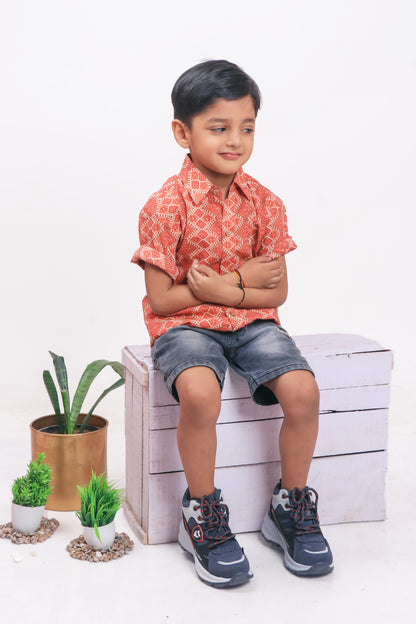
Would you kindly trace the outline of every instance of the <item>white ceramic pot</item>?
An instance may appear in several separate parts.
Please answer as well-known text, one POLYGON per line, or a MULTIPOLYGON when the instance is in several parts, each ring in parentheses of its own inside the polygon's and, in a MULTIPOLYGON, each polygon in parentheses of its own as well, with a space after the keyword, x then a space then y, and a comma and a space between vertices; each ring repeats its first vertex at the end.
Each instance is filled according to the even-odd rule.
POLYGON ((97 550, 108 550, 113 544, 115 537, 115 522, 113 521, 106 525, 98 527, 98 531, 100 536, 101 542, 97 537, 95 531, 93 527, 83 527, 83 531, 84 537, 88 545, 97 550))
POLYGON ((30 534, 35 532, 39 529, 45 508, 45 506, 33 507, 29 507, 18 505, 12 502, 12 525, 17 531, 30 534))

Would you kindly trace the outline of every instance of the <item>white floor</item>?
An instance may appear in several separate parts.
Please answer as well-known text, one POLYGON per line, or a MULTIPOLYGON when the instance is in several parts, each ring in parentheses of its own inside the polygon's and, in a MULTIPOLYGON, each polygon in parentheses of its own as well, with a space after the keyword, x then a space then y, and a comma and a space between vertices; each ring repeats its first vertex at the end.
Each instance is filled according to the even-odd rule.
MULTIPOLYGON (((15 546, 7 539, 0 540, 0 610, 2 622, 84 623, 137 622, 147 624, 196 622, 203 624, 216 621, 249 623, 276 622, 349 624, 355 621, 374 623, 413 622, 415 581, 416 577, 413 567, 416 556, 415 535, 416 507, 413 489, 416 465, 414 448, 416 425, 414 418, 416 401, 411 389, 393 383, 390 417, 389 466, 387 481, 388 518, 385 522, 327 526, 324 531, 331 545, 335 559, 335 571, 326 578, 308 579, 295 578, 283 568, 280 554, 265 544, 259 534, 242 534, 239 539, 250 559, 255 578, 247 585, 230 590, 215 590, 201 583, 195 575, 191 561, 176 544, 144 547, 136 540, 121 511, 116 518, 117 532, 126 531, 135 540, 135 549, 127 556, 108 564, 92 564, 71 559, 64 549, 69 541, 80 534, 79 524, 73 512, 46 512, 60 521, 59 529, 50 540, 35 546, 15 546), (13 555, 18 555, 21 561, 15 563, 13 555)), ((0 524, 10 521, 10 488, 13 478, 24 471, 27 460, 29 436, 25 429, 16 425, 0 435, 2 453, 0 477, 0 524)), ((120 429, 109 438, 109 469, 112 477, 123 483, 124 465, 124 440, 120 429)))

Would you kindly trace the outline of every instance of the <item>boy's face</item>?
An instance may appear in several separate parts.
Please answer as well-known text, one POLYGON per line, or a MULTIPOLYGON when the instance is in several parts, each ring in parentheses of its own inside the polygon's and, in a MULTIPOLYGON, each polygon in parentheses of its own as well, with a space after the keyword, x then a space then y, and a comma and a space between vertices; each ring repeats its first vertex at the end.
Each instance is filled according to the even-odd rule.
POLYGON ((203 111, 197 115, 193 117, 191 127, 178 120, 174 120, 172 125, 176 140, 183 147, 189 149, 193 163, 211 182, 222 189, 225 197, 238 169, 247 162, 253 150, 255 121, 255 112, 251 96, 247 96, 240 99, 234 100, 218 99, 203 111))

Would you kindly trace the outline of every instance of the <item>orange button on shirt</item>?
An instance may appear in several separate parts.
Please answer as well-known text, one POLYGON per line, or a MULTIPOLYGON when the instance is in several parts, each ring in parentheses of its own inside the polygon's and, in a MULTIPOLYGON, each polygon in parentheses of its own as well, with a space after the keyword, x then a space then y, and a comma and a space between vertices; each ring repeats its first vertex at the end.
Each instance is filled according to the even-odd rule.
MULTIPOLYGON (((143 267, 146 261, 162 269, 171 276, 175 284, 185 283, 187 273, 193 260, 208 265, 219 274, 230 272, 247 260, 257 256, 277 257, 295 249, 296 245, 288 233, 285 207, 280 199, 241 169, 237 172, 226 200, 222 200, 222 193, 193 164, 188 155, 179 174, 167 180, 160 190, 153 194, 140 213, 139 226, 140 246, 131 260, 143 267)), ((243 309, 211 304, 203 304, 185 309, 168 316, 157 316, 151 309, 147 296, 143 300, 144 319, 149 333, 151 342, 171 328, 184 324, 219 331, 235 331, 258 319, 272 319, 279 324, 277 308, 243 309)))

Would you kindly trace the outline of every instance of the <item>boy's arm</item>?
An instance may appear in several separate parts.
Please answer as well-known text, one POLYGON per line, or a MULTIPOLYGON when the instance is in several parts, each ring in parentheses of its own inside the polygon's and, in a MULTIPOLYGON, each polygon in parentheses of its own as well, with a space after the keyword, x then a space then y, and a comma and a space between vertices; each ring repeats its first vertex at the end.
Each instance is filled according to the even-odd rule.
POLYGON ((166 316, 180 311, 187 308, 201 304, 204 302, 196 297, 187 284, 174 285, 172 279, 165 271, 150 263, 146 262, 145 267, 145 281, 146 291, 151 308, 154 313, 161 316, 166 316))
MULTIPOLYGON (((273 258, 266 256, 257 256, 246 261, 237 268, 246 286, 252 288, 276 288, 286 272, 285 256, 281 256, 273 258)), ((236 276, 232 271, 222 276, 229 284, 236 284, 236 276)))
POLYGON ((242 291, 237 285, 237 280, 225 280, 214 271, 208 267, 194 263, 188 273, 188 284, 174 285, 172 279, 166 272, 154 265, 145 263, 145 281, 147 296, 152 310, 156 315, 165 316, 178 312, 184 309, 202 304, 207 302, 231 307, 254 308, 278 307, 283 304, 287 296, 287 281, 286 272, 276 288, 254 288, 246 287, 244 300, 239 306, 242 296, 242 291))
POLYGON ((238 280, 233 274, 227 274, 227 276, 221 276, 209 267, 205 265, 200 265, 195 262, 192 264, 187 276, 189 285, 194 295, 205 302, 215 303, 232 307, 251 308, 264 308, 279 307, 286 301, 288 288, 285 259, 281 256, 279 263, 281 270, 279 280, 276 286, 272 287, 267 287, 255 288, 248 286, 244 289, 245 296, 242 302, 243 291, 237 286, 238 280))

